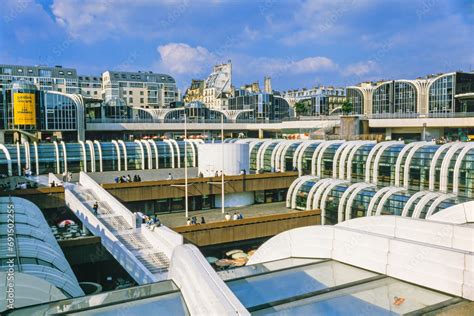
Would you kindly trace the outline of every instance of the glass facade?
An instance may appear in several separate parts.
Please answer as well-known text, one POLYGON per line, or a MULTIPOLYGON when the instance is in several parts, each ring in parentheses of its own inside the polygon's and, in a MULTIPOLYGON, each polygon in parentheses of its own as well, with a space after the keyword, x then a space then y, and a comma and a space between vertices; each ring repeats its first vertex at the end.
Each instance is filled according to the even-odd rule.
POLYGON ((260 165, 260 172, 271 172, 283 159, 286 172, 294 165, 301 175, 317 175, 322 178, 332 178, 336 173, 336 178, 356 182, 369 181, 381 186, 388 186, 399 185, 411 190, 440 190, 448 192, 454 192, 461 196, 470 198, 474 196, 474 181, 472 169, 474 156, 474 149, 462 150, 471 143, 451 143, 443 147, 434 143, 418 142, 406 144, 400 142, 380 143, 361 141, 338 142, 330 144, 324 147, 325 141, 295 141, 281 140, 277 141, 256 141, 250 152, 250 171, 255 173, 260 165), (336 153, 342 145, 346 146, 338 152, 336 159, 336 153), (451 147, 451 155, 447 156, 451 147), (263 145, 265 150, 260 150, 263 145))
POLYGON ((429 113, 440 114, 444 114, 453 112, 454 100, 454 85, 455 75, 447 75, 439 78, 434 81, 431 85, 429 89, 429 113))
POLYGON ((250 112, 240 114, 237 119, 237 122, 256 121, 254 122, 277 121, 290 117, 290 108, 288 102, 280 96, 266 93, 254 93, 250 94, 246 94, 238 95, 229 99, 229 103, 228 110, 253 110, 250 112))
POLYGON ((45 97, 45 123, 44 130, 60 131, 68 131, 77 130, 77 111, 78 105, 72 98, 65 95, 58 94, 54 93, 46 93, 44 97, 45 97))
POLYGON ((364 112, 364 101, 362 92, 357 89, 350 88, 346 88, 346 98, 351 102, 353 109, 352 114, 363 114, 364 112))
POLYGON ((178 110, 169 113, 165 115, 164 122, 173 123, 180 122, 184 122, 184 114, 186 114, 186 119, 188 123, 196 123, 213 122, 220 123, 223 116, 225 123, 227 120, 224 114, 218 111, 211 109, 207 108, 204 104, 196 102, 192 102, 187 106, 178 110))
POLYGON ((415 86, 411 83, 400 81, 394 81, 382 84, 373 91, 373 97, 372 114, 398 114, 404 116, 410 116, 413 114, 417 113, 417 92, 415 86))
POLYGON ((4 144, 4 150, 0 149, 0 174, 9 175, 9 165, 11 169, 11 175, 22 175, 22 169, 29 166, 33 174, 62 173, 67 170, 74 173, 82 171, 88 172, 93 171, 112 171, 125 170, 125 165, 130 170, 166 168, 178 168, 178 158, 182 169, 184 165, 184 159, 187 158, 188 166, 192 168, 197 160, 197 145, 193 142, 186 142, 187 153, 184 152, 184 141, 170 142, 148 140, 149 147, 143 142, 124 142, 124 147, 120 143, 108 142, 91 142, 87 141, 82 143, 44 142, 17 145, 13 144, 4 144), (8 160, 6 150, 10 156, 8 160))

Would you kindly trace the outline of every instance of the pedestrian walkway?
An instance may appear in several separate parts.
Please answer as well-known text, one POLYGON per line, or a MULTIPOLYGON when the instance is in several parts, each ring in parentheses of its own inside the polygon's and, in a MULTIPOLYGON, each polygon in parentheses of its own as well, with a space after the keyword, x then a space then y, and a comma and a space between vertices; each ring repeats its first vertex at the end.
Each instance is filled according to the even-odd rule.
MULTIPOLYGON (((79 183, 65 183, 65 190, 66 203, 93 234, 101 237, 102 243, 106 248, 140 285, 167 279, 171 251, 169 241, 162 238, 160 230, 170 230, 166 227, 159 227, 152 231, 146 227, 141 225, 141 220, 137 221, 136 216, 110 195, 89 177, 81 174, 87 180, 79 183), (96 214, 93 207, 97 201, 99 207, 96 214)), ((173 233, 179 236, 178 240, 183 240, 179 234, 173 233)))
MULTIPOLYGON (((225 208, 225 212, 230 214, 232 216, 234 212, 241 213, 246 218, 268 215, 289 213, 290 212, 295 212, 285 207, 285 202, 276 202, 272 203, 256 204, 243 207, 235 207, 225 208)), ((189 212, 189 217, 196 216, 198 224, 200 223, 202 215, 205 219, 206 223, 216 222, 225 220, 220 207, 215 209, 194 211, 189 212)), ((165 225, 169 227, 186 226, 186 219, 184 211, 182 212, 177 212, 160 214, 160 221, 165 225)))

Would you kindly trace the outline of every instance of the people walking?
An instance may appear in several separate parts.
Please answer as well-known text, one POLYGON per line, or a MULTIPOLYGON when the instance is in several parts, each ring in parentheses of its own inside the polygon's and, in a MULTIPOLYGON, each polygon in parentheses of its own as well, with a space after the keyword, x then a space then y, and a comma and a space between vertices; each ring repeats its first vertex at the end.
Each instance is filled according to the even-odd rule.
POLYGON ((98 213, 98 208, 99 206, 97 201, 96 201, 93 206, 94 215, 97 215, 98 213))

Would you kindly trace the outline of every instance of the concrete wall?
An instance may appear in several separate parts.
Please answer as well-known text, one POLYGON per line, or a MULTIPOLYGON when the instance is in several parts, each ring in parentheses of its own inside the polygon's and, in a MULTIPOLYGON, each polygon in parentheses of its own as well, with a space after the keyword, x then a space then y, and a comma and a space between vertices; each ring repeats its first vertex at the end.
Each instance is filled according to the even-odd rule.
POLYGON ((199 171, 206 177, 211 177, 215 175, 217 170, 218 171, 224 170, 224 175, 239 175, 242 169, 249 171, 249 144, 242 144, 230 143, 228 144, 198 144, 198 161, 199 171))
MULTIPOLYGON (((177 179, 175 180, 169 180, 153 181, 136 183, 102 184, 103 188, 120 200, 124 202, 132 202, 172 198, 184 197, 184 189, 182 186, 184 183, 184 179, 177 179)), ((282 189, 289 188, 291 184, 298 176, 298 172, 287 172, 283 173, 270 173, 233 176, 225 176, 225 194, 244 192, 252 192, 260 190, 282 189)), ((190 184, 188 191, 188 196, 212 195, 210 194, 221 195, 221 177, 206 177, 200 178, 188 179, 190 184)))
MULTIPOLYGON (((224 206, 227 207, 238 207, 252 205, 255 203, 254 192, 242 192, 240 193, 234 193, 228 194, 224 196, 224 206)), ((218 206, 218 208, 222 206, 222 195, 216 195, 215 202, 217 208, 218 206)))
POLYGON ((290 229, 312 225, 320 225, 320 210, 313 210, 311 211, 301 211, 281 214, 262 216, 237 220, 225 221, 200 225, 176 227, 172 229, 182 234, 184 238, 198 246, 204 246, 232 242, 273 236, 290 229))

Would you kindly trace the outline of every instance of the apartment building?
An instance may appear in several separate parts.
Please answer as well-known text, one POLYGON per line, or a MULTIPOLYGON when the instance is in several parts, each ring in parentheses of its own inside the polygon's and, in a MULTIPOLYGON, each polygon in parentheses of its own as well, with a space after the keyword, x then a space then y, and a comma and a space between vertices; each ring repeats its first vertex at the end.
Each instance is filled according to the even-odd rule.
POLYGON ((3 90, 13 82, 20 80, 25 80, 37 86, 39 90, 46 91, 55 91, 70 94, 79 94, 80 90, 79 81, 76 69, 72 68, 64 68, 61 66, 47 67, 49 66, 34 66, 12 65, 0 64, 0 89, 3 90))
POLYGON ((150 71, 142 72, 105 71, 102 75, 102 94, 105 101, 115 98, 122 98, 128 106, 142 108, 168 108, 174 102, 179 101, 180 97, 176 84, 175 79, 169 75, 165 74, 154 73, 150 71))

